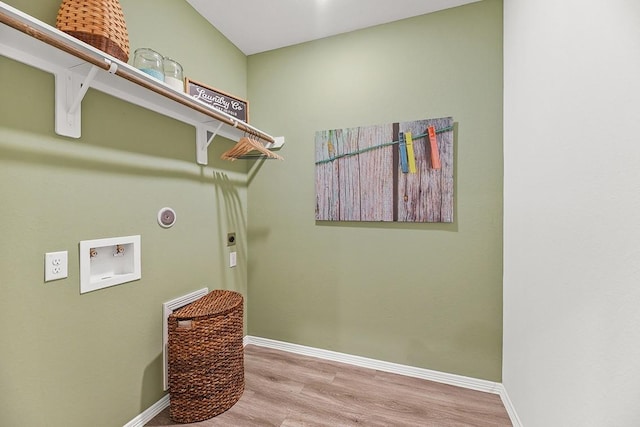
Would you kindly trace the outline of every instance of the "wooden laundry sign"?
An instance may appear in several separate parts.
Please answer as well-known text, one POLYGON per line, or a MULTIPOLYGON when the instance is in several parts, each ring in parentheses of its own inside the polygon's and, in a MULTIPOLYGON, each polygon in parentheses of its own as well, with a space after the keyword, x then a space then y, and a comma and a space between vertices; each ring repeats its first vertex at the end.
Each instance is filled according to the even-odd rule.
POLYGON ((453 222, 454 190, 453 121, 450 117, 392 124, 322 131, 316 132, 316 220, 327 221, 383 221, 406 222, 453 222))
POLYGON ((249 105, 248 101, 236 97, 219 90, 187 78, 186 81, 186 92, 195 99, 205 103, 215 108, 228 114, 233 117, 248 123, 249 121, 249 105))

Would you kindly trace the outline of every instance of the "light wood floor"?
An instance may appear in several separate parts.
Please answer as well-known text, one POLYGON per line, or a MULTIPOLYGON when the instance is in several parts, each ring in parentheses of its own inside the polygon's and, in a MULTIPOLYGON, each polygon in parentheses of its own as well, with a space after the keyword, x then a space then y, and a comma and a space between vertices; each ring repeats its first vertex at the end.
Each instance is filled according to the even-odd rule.
POLYGON ((248 344, 245 348, 245 390, 243 396, 231 409, 209 420, 191 424, 177 424, 170 420, 168 407, 145 426, 195 426, 202 427, 225 426, 241 427, 246 426, 279 426, 283 427, 304 426, 431 426, 435 427, 466 426, 512 426, 506 411, 498 395, 470 390, 419 379, 302 356, 248 344))

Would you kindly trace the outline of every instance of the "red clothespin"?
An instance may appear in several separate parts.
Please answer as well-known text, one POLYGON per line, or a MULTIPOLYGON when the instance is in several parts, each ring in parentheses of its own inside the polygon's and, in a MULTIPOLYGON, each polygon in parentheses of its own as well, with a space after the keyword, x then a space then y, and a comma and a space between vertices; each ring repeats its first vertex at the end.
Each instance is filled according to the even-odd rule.
POLYGON ((431 152, 431 167, 434 169, 441 169, 441 164, 440 160, 438 147, 435 126, 428 126, 428 133, 429 137, 431 152))

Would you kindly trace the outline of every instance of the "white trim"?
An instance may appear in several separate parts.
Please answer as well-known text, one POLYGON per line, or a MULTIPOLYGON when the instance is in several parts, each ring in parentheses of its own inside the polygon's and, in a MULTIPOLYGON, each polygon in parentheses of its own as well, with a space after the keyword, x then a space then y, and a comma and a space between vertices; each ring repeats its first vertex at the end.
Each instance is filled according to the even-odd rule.
POLYGON ((509 397, 506 388, 501 383, 500 388, 500 396, 507 412, 512 423, 513 427, 523 427, 523 425, 510 398, 509 397))
POLYGON ((127 423, 122 427, 142 427, 170 405, 170 396, 167 394, 157 402, 150 407, 142 413, 127 423))
POLYGON ((495 382, 436 371, 388 362, 331 351, 257 337, 247 336, 247 343, 259 346, 266 347, 289 352, 358 366, 423 379, 456 386, 474 390, 496 394, 501 394, 502 385, 495 382))

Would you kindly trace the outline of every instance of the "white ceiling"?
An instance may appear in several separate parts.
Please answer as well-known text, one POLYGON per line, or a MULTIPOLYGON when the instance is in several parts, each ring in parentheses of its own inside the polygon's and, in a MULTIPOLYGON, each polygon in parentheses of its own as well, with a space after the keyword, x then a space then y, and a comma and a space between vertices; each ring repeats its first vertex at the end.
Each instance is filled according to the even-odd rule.
POLYGON ((481 0, 187 0, 199 13, 221 32, 245 54, 249 55, 347 32, 475 2, 481 0))

